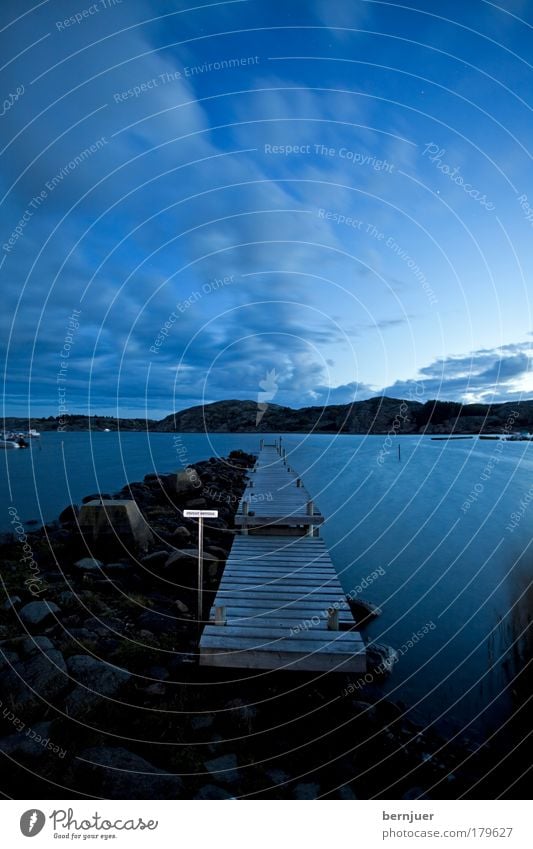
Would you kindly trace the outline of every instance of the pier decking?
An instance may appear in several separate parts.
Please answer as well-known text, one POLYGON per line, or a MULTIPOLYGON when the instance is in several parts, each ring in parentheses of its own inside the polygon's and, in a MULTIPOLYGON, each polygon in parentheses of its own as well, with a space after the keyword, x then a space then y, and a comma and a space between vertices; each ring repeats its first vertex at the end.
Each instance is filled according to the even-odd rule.
POLYGON ((324 542, 317 534, 316 528, 325 518, 317 511, 299 477, 291 468, 280 445, 262 445, 256 465, 249 475, 249 484, 239 505, 235 521, 240 530, 230 552, 211 613, 211 624, 206 625, 200 643, 200 663, 204 665, 245 668, 364 672, 366 668, 365 649, 324 542))

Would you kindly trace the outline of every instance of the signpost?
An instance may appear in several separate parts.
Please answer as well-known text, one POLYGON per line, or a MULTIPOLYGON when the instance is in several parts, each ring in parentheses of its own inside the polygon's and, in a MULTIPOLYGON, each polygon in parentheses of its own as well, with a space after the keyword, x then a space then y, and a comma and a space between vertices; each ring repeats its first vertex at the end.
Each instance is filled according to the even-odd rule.
POLYGON ((186 518, 194 518, 198 519, 198 592, 197 607, 198 629, 200 629, 203 616, 203 522, 204 518, 218 518, 218 510, 189 510, 185 509, 182 514, 186 518))

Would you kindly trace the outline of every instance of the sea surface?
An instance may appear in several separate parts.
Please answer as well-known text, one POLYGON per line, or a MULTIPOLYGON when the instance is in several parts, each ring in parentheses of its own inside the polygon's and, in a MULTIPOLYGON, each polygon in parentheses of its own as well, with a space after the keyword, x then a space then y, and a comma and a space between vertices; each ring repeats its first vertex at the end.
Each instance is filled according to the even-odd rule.
MULTIPOLYGON (((346 592, 354 591, 381 607, 383 614, 364 631, 371 639, 400 648, 400 656, 384 689, 394 698, 403 700, 425 721, 432 721, 449 734, 461 730, 477 741, 507 719, 514 708, 512 683, 524 649, 523 634, 531 615, 533 496, 533 444, 470 440, 435 441, 427 437, 338 436, 286 434, 282 439, 293 464, 327 520, 322 531, 346 592)), ((64 433, 51 432, 34 441, 31 450, 2 451, 0 530, 10 530, 8 507, 14 506, 21 519, 39 524, 55 519, 65 506, 97 491, 111 493, 151 472, 167 472, 212 456, 226 456, 231 449, 258 450, 259 437, 254 434, 64 433)))

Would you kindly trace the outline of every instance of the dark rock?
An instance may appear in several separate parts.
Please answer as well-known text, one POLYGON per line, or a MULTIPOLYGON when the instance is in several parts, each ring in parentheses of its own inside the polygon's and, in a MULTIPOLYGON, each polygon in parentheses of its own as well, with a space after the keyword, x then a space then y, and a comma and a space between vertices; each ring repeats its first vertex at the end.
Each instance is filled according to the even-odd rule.
POLYGON ((123 573, 130 572, 133 568, 133 564, 129 562, 114 562, 103 565, 104 572, 123 573))
POLYGON ((242 771, 238 769, 238 762, 236 754, 227 754, 212 759, 205 762, 205 768, 220 782, 224 784, 234 784, 242 781, 242 771))
POLYGON ((171 536, 178 541, 186 542, 191 539, 191 534, 187 527, 180 525, 172 532, 171 536))
POLYGON ((188 499, 186 503, 187 509, 201 509, 207 507, 207 500, 202 497, 196 497, 198 498, 188 499))
POLYGON ((13 595, 15 596, 8 596, 2 604, 1 609, 5 611, 12 609, 10 608, 15 608, 22 603, 19 596, 13 595))
POLYGON ((319 783, 300 783, 295 786, 293 793, 295 799, 302 800, 315 800, 319 797, 321 792, 319 783))
POLYGON ((9 669, 11 666, 19 661, 19 655, 14 651, 8 650, 3 648, 0 651, 0 673, 5 669, 9 669))
POLYGON ((183 788, 181 779, 157 768, 139 756, 121 747, 96 747, 83 750, 79 753, 76 773, 80 772, 89 780, 99 797, 115 799, 175 799, 181 797, 183 788))
POLYGON ((194 798, 197 800, 210 800, 223 799, 230 800, 235 798, 228 793, 224 789, 212 784, 210 784, 201 788, 200 790, 194 798))
POLYGON ((82 498, 82 503, 85 504, 91 501, 96 500, 108 500, 112 498, 112 496, 106 493, 106 494, 97 493, 86 496, 82 498))
MULTIPOLYGON (((187 548, 174 551, 167 559, 165 566, 170 567, 180 565, 187 567, 192 563, 196 564, 198 560, 198 550, 195 548, 187 548)), ((218 561, 216 557, 204 550, 204 565, 210 563, 215 565, 218 561)))
POLYGON ((410 788, 403 794, 402 799, 409 800, 424 799, 428 798, 425 793, 424 789, 418 786, 414 786, 410 788))
POLYGON ((46 652, 55 649, 55 646, 49 638, 45 636, 36 636, 23 639, 21 643, 21 650, 23 654, 27 656, 35 654, 39 652, 46 652))
POLYGON ((211 715, 199 715, 191 718, 190 723, 191 728, 196 731, 197 730, 208 729, 212 727, 214 723, 214 717, 211 715))
POLYGON ((142 629, 146 629, 156 635, 169 632, 175 628, 176 622, 176 618, 153 611, 148 611, 140 615, 137 621, 137 626, 142 629))
POLYGON ((141 559, 141 563, 145 566, 149 567, 157 567, 162 565, 166 565, 169 557, 169 553, 168 550, 159 550, 147 555, 141 559))
POLYGON ((75 523, 79 514, 79 509, 77 505, 73 505, 71 504, 64 509, 59 515, 58 520, 60 524, 66 524, 75 523))
POLYGON ((27 604, 20 610, 20 617, 23 623, 28 627, 41 625, 47 620, 51 618, 53 614, 60 612, 60 608, 53 602, 41 601, 35 601, 27 604))
POLYGON ((385 644, 373 643, 366 646, 367 660, 367 671, 374 675, 385 675, 391 672, 394 665, 399 659, 398 653, 392 647, 385 644))
POLYGON ((338 795, 340 799, 345 800, 356 800, 357 798, 353 791, 349 785, 346 785, 338 789, 338 795))
POLYGON ((168 671, 165 667, 161 666, 152 666, 147 669, 146 674, 148 678, 156 679, 158 681, 162 681, 166 680, 170 677, 168 671))
POLYGON ((74 655, 67 659, 67 668, 74 681, 99 694, 110 696, 116 694, 122 685, 130 679, 130 673, 89 655, 74 655))
MULTIPOLYGON (((21 754, 31 758, 39 758, 50 751, 47 743, 55 744, 50 739, 50 732, 53 724, 51 721, 35 723, 32 727, 26 728, 15 734, 0 740, 0 751, 10 755, 17 754, 21 754)), ((60 750, 59 755, 64 758, 65 750, 60 750)))
POLYGON ((288 773, 281 769, 277 768, 273 768, 266 771, 265 774, 267 778, 272 784, 276 786, 283 785, 290 781, 290 777, 288 773))
POLYGON ((361 627, 381 615, 381 609, 372 603, 356 598, 352 598, 348 596, 348 602, 355 621, 358 627, 361 627))
POLYGON ((15 664, 14 669, 10 669, 4 672, 0 686, 5 698, 9 698, 9 703, 14 712, 27 718, 43 711, 43 701, 52 702, 67 689, 69 681, 66 672, 66 665, 60 651, 50 650, 45 654, 39 653, 32 656, 26 661, 15 664))

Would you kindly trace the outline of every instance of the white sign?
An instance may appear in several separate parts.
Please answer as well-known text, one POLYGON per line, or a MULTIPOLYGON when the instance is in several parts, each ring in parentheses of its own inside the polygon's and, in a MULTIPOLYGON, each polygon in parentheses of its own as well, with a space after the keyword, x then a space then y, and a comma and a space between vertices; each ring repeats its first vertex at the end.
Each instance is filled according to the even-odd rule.
POLYGON ((218 518, 218 510, 184 510, 182 515, 186 518, 218 518))

